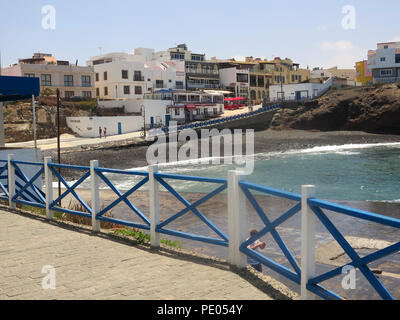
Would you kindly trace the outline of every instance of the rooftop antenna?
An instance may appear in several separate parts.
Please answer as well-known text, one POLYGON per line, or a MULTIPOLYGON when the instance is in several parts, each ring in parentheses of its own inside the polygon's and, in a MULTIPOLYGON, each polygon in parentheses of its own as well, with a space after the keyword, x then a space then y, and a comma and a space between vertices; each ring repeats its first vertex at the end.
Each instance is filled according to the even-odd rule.
POLYGON ((102 52, 102 47, 101 46, 99 47, 98 48, 101 56, 102 52))

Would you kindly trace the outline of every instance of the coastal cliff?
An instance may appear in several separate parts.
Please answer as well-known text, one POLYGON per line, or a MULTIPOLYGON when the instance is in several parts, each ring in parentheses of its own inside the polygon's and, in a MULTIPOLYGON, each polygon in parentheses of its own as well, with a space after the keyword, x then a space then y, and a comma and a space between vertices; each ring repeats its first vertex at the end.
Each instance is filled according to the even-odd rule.
POLYGON ((343 130, 354 131, 362 131, 370 133, 393 134, 400 134, 400 84, 389 84, 371 87, 340 89, 332 89, 326 94, 317 100, 306 102, 302 105, 293 107, 284 108, 275 113, 271 123, 271 129, 280 130, 291 129, 308 130, 331 131, 339 131, 343 130))

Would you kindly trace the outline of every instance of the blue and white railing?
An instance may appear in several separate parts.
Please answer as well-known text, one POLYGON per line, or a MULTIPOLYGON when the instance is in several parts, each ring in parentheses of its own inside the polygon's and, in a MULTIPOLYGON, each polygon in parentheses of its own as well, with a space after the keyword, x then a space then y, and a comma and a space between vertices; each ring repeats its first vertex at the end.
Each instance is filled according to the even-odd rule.
POLYGON ((351 245, 325 214, 324 210, 395 228, 400 229, 400 220, 331 203, 315 198, 315 186, 302 186, 302 194, 291 193, 247 182, 240 172, 230 171, 227 179, 222 179, 166 174, 159 172, 157 166, 150 166, 148 172, 119 170, 99 167, 96 160, 91 161, 90 166, 76 166, 51 163, 51 158, 45 158, 44 163, 25 162, 14 160, 11 154, 7 160, 0 160, 0 199, 9 201, 9 208, 15 208, 16 202, 46 209, 46 217, 51 220, 55 211, 86 217, 92 219, 92 229, 96 232, 100 232, 100 222, 105 221, 124 226, 150 231, 151 243, 152 247, 160 247, 160 234, 173 236, 228 248, 230 264, 245 269, 248 256, 300 286, 302 299, 314 299, 316 295, 326 299, 342 299, 338 294, 324 288, 319 284, 342 273, 344 266, 322 274, 316 274, 315 252, 316 248, 316 222, 319 220, 352 260, 347 266, 352 266, 360 271, 379 295, 384 299, 391 300, 393 296, 371 270, 368 266, 372 262, 400 251, 400 242, 361 258, 351 245), (227 189, 228 232, 226 233, 200 211, 198 207, 216 196, 227 189), (277 228, 296 214, 301 214, 301 264, 296 258, 278 232, 277 228), (283 212, 276 220, 271 221, 265 211, 254 196, 254 192, 289 200, 295 203, 287 212, 283 212), (175 180, 191 181, 213 185, 212 191, 194 203, 190 202, 170 184, 175 180), (190 212, 194 214, 216 235, 213 237, 184 232, 170 228, 171 223, 190 212), (270 258, 254 250, 250 249, 249 245, 268 234, 270 234, 287 259, 289 267, 276 262, 270 258), (184 205, 184 209, 174 212, 162 222, 160 218, 160 186, 184 205), (128 191, 121 193, 106 175, 107 173, 140 177, 139 182, 132 185, 128 191), (248 239, 247 204, 248 201, 265 225, 256 235, 248 239), (149 185, 149 212, 142 212, 128 198, 146 184, 149 185), (125 203, 133 214, 137 216, 140 222, 135 222, 109 217, 107 213, 121 203, 125 203), (118 198, 104 208, 100 207, 101 196, 99 187, 101 180, 118 198), (56 206, 66 196, 71 196, 80 203, 84 211, 77 211, 56 206), (89 204, 77 194, 76 189, 88 178, 91 182, 91 195, 89 204), (79 171, 82 175, 75 183, 69 184, 58 171, 65 169, 79 171), (57 199, 53 198, 53 178, 64 184, 65 190, 57 199), (21 166, 33 167, 37 169, 28 179, 21 166), (44 174, 46 188, 45 193, 34 183, 42 178, 44 174))

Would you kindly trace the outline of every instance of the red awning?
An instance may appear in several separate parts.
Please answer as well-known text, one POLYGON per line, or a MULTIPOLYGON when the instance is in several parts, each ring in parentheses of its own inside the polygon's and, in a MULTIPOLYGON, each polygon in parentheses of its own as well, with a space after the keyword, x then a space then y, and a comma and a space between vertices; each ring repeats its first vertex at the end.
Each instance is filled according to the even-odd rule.
POLYGON ((237 101, 244 100, 244 98, 242 97, 238 97, 234 98, 227 98, 223 100, 227 102, 233 101, 237 101))
POLYGON ((194 105, 186 105, 186 108, 189 109, 196 109, 196 106, 194 105))

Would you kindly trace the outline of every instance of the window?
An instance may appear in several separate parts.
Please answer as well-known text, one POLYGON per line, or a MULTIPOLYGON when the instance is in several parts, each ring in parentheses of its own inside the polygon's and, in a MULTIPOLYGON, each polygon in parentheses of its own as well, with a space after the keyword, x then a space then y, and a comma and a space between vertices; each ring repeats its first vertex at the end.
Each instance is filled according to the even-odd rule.
POLYGON ((104 80, 106 81, 108 78, 107 72, 104 72, 103 75, 104 80))
POLYGON ((134 81, 144 81, 144 79, 141 74, 141 71, 134 71, 134 81))
POLYGON ((292 78, 292 82, 295 82, 295 75, 292 75, 291 78, 292 78))
POLYGON ((122 79, 128 79, 128 72, 129 71, 125 70, 120 71, 122 72, 122 79))
POLYGON ((97 97, 100 96, 100 92, 99 88, 96 88, 96 95, 97 97))
POLYGON ((248 83, 248 75, 246 74, 237 74, 237 82, 243 82, 248 83))
POLYGON ((30 73, 26 73, 25 72, 24 77, 33 78, 35 77, 35 74, 33 73, 34 74, 30 73))
POLYGON ((182 53, 175 52, 171 52, 171 60, 183 60, 185 59, 185 55, 182 53))
POLYGON ((108 87, 104 87, 104 95, 107 96, 108 94, 108 87))
POLYGON ((183 85, 183 81, 176 81, 176 89, 184 89, 183 85))
POLYGON ((213 108, 213 113, 216 114, 218 113, 218 108, 213 108))
POLYGON ((381 57, 380 60, 381 62, 385 62, 386 60, 386 58, 385 57, 381 57))
POLYGON ((178 108, 173 109, 175 110, 175 115, 178 116, 180 115, 180 109, 178 108))
POLYGON ((384 49, 388 49, 390 47, 388 45, 384 45, 384 49))
POLYGON ((264 64, 260 64, 259 67, 260 70, 264 70, 265 68, 264 64))
POLYGON ((135 86, 135 94, 137 95, 141 95, 142 93, 142 87, 140 86, 135 86))
POLYGON ((131 94, 130 93, 130 86, 124 86, 123 91, 124 89, 124 94, 127 95, 131 94))
POLYGON ((96 73, 96 77, 95 75, 96 79, 95 81, 99 81, 99 73, 96 73))
POLYGON ((383 69, 381 70, 380 71, 380 75, 383 77, 387 77, 392 76, 392 69, 383 69))
POLYGON ((204 61, 204 56, 200 55, 193 55, 192 53, 191 58, 191 60, 194 61, 204 61))
POLYGON ((395 63, 400 63, 400 54, 396 54, 395 57, 395 63))
POLYGON ((91 77, 89 76, 82 76, 82 87, 91 87, 91 77))
POLYGON ((258 76, 258 82, 257 80, 258 84, 258 87, 264 87, 264 76, 258 76))
POLYGON ((156 88, 163 88, 164 87, 163 82, 163 80, 156 80, 156 88))
POLYGON ((65 98, 70 98, 74 96, 74 91, 65 91, 65 98))
POLYGON ((73 85, 73 76, 71 75, 64 75, 64 86, 68 87, 72 87, 73 85))
POLYGON ((92 95, 91 91, 83 91, 83 97, 87 98, 91 98, 92 96, 92 95))
POLYGON ((47 74, 42 74, 41 77, 41 85, 44 86, 49 86, 53 85, 51 83, 51 75, 47 74))

